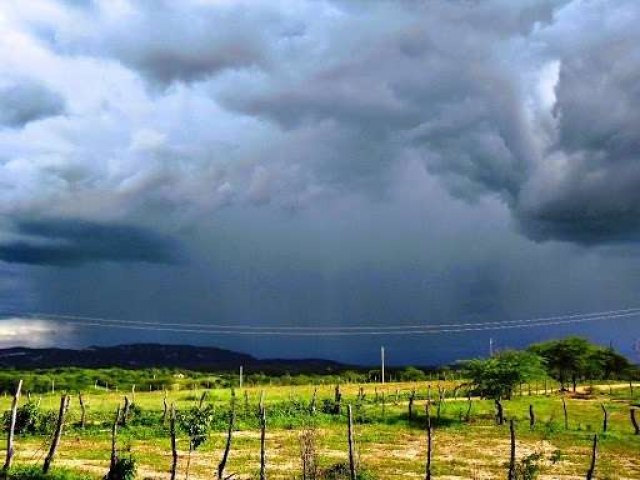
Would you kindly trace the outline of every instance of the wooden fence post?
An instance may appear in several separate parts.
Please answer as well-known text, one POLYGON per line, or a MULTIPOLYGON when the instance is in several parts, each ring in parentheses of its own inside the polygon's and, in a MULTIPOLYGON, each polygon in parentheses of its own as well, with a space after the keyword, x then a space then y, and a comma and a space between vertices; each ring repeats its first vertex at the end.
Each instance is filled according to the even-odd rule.
POLYGON ((597 452, 598 437, 595 433, 593 440, 591 460, 590 467, 586 475, 586 480, 592 480, 595 472, 597 452))
POLYGON ((536 421, 535 413, 533 404, 529 404, 529 418, 530 430, 534 430, 536 421))
POLYGON ((108 480, 112 478, 114 474, 117 463, 117 429, 120 419, 120 411, 121 413, 120 405, 117 406, 116 411, 111 433, 111 445, 110 464, 109 471, 107 475, 108 480))
POLYGON ((82 429, 84 429, 86 424, 86 405, 85 405, 83 396, 82 392, 79 392, 78 396, 79 400, 79 403, 81 411, 80 425, 82 429))
POLYGON ((309 406, 309 410, 311 415, 315 415, 317 407, 316 408, 317 398, 317 387, 314 387, 314 389, 311 401, 309 406))
POLYGON ((562 399, 563 408, 564 420, 565 430, 569 430, 568 415, 566 401, 564 397, 562 399))
POLYGON ((431 470, 432 448, 432 431, 431 418, 430 403, 431 402, 427 401, 426 406, 426 413, 427 435, 427 454, 426 465, 425 480, 431 480, 431 470))
POLYGON ((229 418, 229 423, 227 437, 224 451, 223 456, 218 466, 218 480, 224 480, 224 471, 230 451, 232 442, 232 436, 235 420, 235 403, 233 401, 229 418))
POLYGON ((472 408, 471 392, 469 389, 467 392, 467 399, 468 403, 467 410, 465 418, 466 423, 470 422, 470 416, 472 408))
POLYGON ((170 434, 171 438, 172 460, 170 474, 170 480, 175 480, 176 476, 178 457, 176 437, 176 415, 175 404, 171 404, 170 423, 170 434))
POLYGON ((127 420, 129 414, 131 403, 127 396, 125 396, 124 399, 124 407, 122 411, 122 416, 121 425, 126 428, 127 420))
POLYGON ((514 421, 512 418, 510 421, 510 456, 508 476, 508 480, 515 480, 516 476, 516 464, 515 460, 516 452, 516 447, 515 430, 514 421))
POLYGON ((604 404, 601 404, 601 408, 603 412, 603 432, 605 432, 606 434, 608 427, 608 412, 604 404))
POLYGON ((640 426, 636 416, 637 409, 635 408, 631 408, 630 411, 630 416, 632 424, 634 428, 634 434, 636 435, 640 435, 640 426))
POLYGON ((415 389, 413 389, 410 394, 409 398, 408 407, 408 416, 410 422, 413 418, 413 407, 415 399, 416 393, 415 389))
POLYGON ((7 447, 5 463, 3 469, 5 473, 10 469, 14 453, 14 435, 18 404, 22 387, 23 381, 19 380, 18 384, 15 391, 12 402, 9 428, 7 436, 7 447))
POLYGON ((266 451, 265 447, 266 437, 266 413, 264 405, 263 400, 261 400, 260 411, 260 430, 261 428, 260 437, 260 473, 259 480, 266 480, 266 451))
POLYGON ((166 389, 162 389, 164 390, 163 395, 163 407, 162 424, 165 425, 168 412, 167 393, 166 389))
POLYGON ((505 420, 504 417, 504 410, 500 398, 495 399, 496 415, 496 423, 499 425, 503 425, 505 420))
POLYGON ((340 389, 340 385, 336 385, 335 387, 334 400, 334 413, 338 415, 340 415, 342 410, 341 407, 342 394, 340 389))
POLYGON ((43 467, 43 473, 48 473, 52 462, 55 456, 56 451, 59 444, 62 433, 65 418, 69 403, 69 399, 68 395, 63 395, 61 398, 59 412, 53 439, 48 453, 45 459, 43 467))
POLYGON ((348 407, 348 438, 349 458, 350 480, 356 480, 356 467, 354 446, 353 435, 353 427, 352 408, 349 403, 348 407))
POLYGON ((438 386, 438 393, 439 399, 437 407, 437 420, 438 424, 440 422, 441 414, 441 409, 443 402, 444 404, 445 398, 446 390, 439 385, 438 386))

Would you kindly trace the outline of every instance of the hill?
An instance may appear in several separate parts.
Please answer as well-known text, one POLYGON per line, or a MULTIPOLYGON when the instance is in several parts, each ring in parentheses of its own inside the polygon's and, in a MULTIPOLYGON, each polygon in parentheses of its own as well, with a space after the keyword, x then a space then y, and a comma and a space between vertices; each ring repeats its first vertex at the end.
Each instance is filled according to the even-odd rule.
POLYGON ((118 367, 127 368, 178 368, 194 370, 227 370, 236 369, 241 365, 265 371, 318 372, 328 372, 346 369, 347 365, 327 360, 317 359, 259 359, 250 355, 220 348, 183 345, 144 344, 123 345, 102 347, 94 346, 82 349, 38 348, 17 347, 0 349, 0 367, 5 368, 30 369, 69 367, 98 368, 118 367))

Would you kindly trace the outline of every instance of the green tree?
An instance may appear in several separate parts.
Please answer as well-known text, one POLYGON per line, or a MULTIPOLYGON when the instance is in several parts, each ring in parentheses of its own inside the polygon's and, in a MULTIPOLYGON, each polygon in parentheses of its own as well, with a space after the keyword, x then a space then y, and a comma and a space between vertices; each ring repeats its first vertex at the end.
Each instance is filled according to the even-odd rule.
POLYGON ((423 371, 419 369, 412 366, 408 366, 402 370, 398 374, 398 378, 402 381, 424 381, 427 377, 423 371))
POLYGON ((499 353, 493 357, 486 359, 474 359, 465 363, 467 374, 474 386, 482 396, 497 398, 511 398, 514 388, 520 384, 545 376, 544 360, 537 354, 527 351, 506 350, 499 353))
POLYGON ((581 337, 569 337, 562 339, 549 341, 532 345, 528 350, 544 358, 550 376, 559 381, 563 390, 568 382, 570 382, 575 393, 578 380, 586 378, 611 378, 611 376, 624 374, 629 370, 630 364, 626 359, 611 348, 606 348, 596 345, 581 337))

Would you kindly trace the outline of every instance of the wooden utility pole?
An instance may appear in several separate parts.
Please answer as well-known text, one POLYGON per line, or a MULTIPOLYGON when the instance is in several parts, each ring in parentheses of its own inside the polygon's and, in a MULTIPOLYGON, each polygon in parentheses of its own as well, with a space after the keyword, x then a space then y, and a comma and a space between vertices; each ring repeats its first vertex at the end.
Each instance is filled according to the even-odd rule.
POLYGON ((242 364, 239 368, 239 388, 242 389, 243 387, 243 368, 242 364))
POLYGON ((63 395, 61 398, 59 411, 54 436, 49 451, 45 459, 43 467, 43 473, 48 473, 52 462, 55 456, 56 451, 59 444, 62 433, 65 418, 69 403, 69 399, 68 395, 63 395))
POLYGON ((349 458, 349 462, 350 480, 356 480, 356 468, 355 453, 354 444, 353 425, 352 410, 352 406, 349 404, 347 408, 348 412, 348 438, 349 458))
POLYGON ((385 383, 385 349, 383 345, 381 348, 381 384, 384 385, 385 383))
POLYGON ((14 454, 14 435, 17 413, 18 404, 21 392, 23 381, 19 379, 19 381, 14 394, 11 408, 11 412, 9 428, 7 438, 7 445, 6 458, 4 468, 5 473, 10 469, 12 461, 14 454))

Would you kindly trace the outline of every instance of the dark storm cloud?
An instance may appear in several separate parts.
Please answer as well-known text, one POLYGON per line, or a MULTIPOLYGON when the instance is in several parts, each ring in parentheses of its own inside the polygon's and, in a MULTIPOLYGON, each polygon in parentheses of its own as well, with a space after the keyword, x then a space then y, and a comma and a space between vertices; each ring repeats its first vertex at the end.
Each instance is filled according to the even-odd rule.
POLYGON ((0 86, 0 127, 20 128, 30 122, 44 118, 63 114, 65 109, 65 103, 61 96, 42 85, 28 81, 15 83, 4 86, 0 86))
POLYGON ((557 139, 550 149, 548 160, 555 170, 554 174, 535 176, 525 190, 520 203, 521 219, 528 234, 537 239, 559 239, 587 244, 629 242, 637 242, 640 238, 640 59, 638 52, 640 34, 636 26, 640 16, 637 4, 622 2, 617 11, 607 14, 601 5, 584 6, 587 9, 577 27, 587 32, 592 26, 600 29, 600 36, 594 37, 586 34, 580 42, 566 38, 556 44, 561 60, 558 81, 555 89, 556 101, 553 112, 557 122, 557 139), (603 27, 597 19, 601 15, 608 19, 603 27))
MULTIPOLYGON (((159 106, 152 145, 128 153, 144 163, 145 175, 131 174, 127 180, 130 205, 149 205, 148 197, 177 211, 185 211, 184 202, 216 207, 239 201, 262 205, 273 202, 289 206, 306 204, 321 195, 357 191, 379 199, 393 182, 393 172, 409 158, 419 158, 453 195, 474 202, 485 195, 498 196, 511 211, 522 232, 536 240, 558 240, 581 243, 604 243, 635 239, 639 216, 637 155, 639 140, 637 29, 640 9, 635 1, 573 0, 383 2, 342 1, 279 2, 94 2, 90 8, 76 9, 62 4, 60 15, 50 22, 40 14, 26 23, 62 59, 80 55, 89 59, 117 63, 144 79, 147 85, 168 87, 152 93, 135 91, 133 106, 141 96, 159 106), (234 130, 230 149, 220 150, 216 130, 234 130), (180 169, 157 160, 159 151, 172 152, 180 169), (185 112, 181 137, 167 120, 185 112), (202 105, 212 101, 211 110, 191 113, 185 102, 202 105), (169 178, 164 189, 148 188, 150 179, 169 178), (208 191, 212 201, 193 200, 188 194, 208 191), (217 118, 221 120, 205 132, 200 127, 217 118), (201 176, 192 173, 204 165, 209 174, 201 176)), ((96 137, 96 146, 129 169, 121 143, 124 131, 104 140, 96 137)), ((80 162, 85 169, 93 161, 91 145, 82 145, 80 162)), ((128 92, 124 89, 108 94, 102 108, 128 92)), ((138 121, 138 110, 124 115, 126 121, 138 121)), ((147 122, 127 127, 148 129, 147 122)), ((116 205, 123 198, 114 193, 116 205)))
MULTIPOLYGON (((221 323, 333 325, 473 322, 620 308, 637 302, 640 214, 638 53, 640 8, 636 0, 564 0, 294 1, 290 0, 74 1, 41 0, 37 2, 0 2, 0 85, 22 78, 47 86, 64 97, 67 115, 0 131, 0 222, 55 217, 53 225, 21 224, 20 231, 0 228, 0 255, 11 261, 74 266, 70 268, 28 268, 18 263, 2 265, 21 274, 4 285, 5 297, 21 297, 43 310, 129 319, 204 321, 214 318, 221 323), (167 266, 174 251, 157 232, 169 232, 196 261, 167 266)), ((184 340, 216 343, 257 352, 322 355, 366 358, 378 349, 377 339, 295 342, 190 337, 184 340)), ((486 337, 389 339, 406 357, 460 357, 471 343, 484 351, 486 337)), ((122 341, 122 331, 103 336, 88 330, 86 341, 122 341)), ((174 338, 145 332, 149 340, 166 341, 174 338)), ((503 341, 525 342, 518 331, 503 341)), ((630 338, 630 323, 615 338, 630 338)))
POLYGON ((61 220, 42 220, 40 221, 24 221, 17 224, 15 233, 29 238, 29 240, 13 241, 0 244, 0 260, 5 262, 38 265, 47 265, 70 266, 96 262, 111 262, 176 263, 180 257, 178 244, 168 238, 142 228, 123 225, 106 225, 83 221, 61 220))

